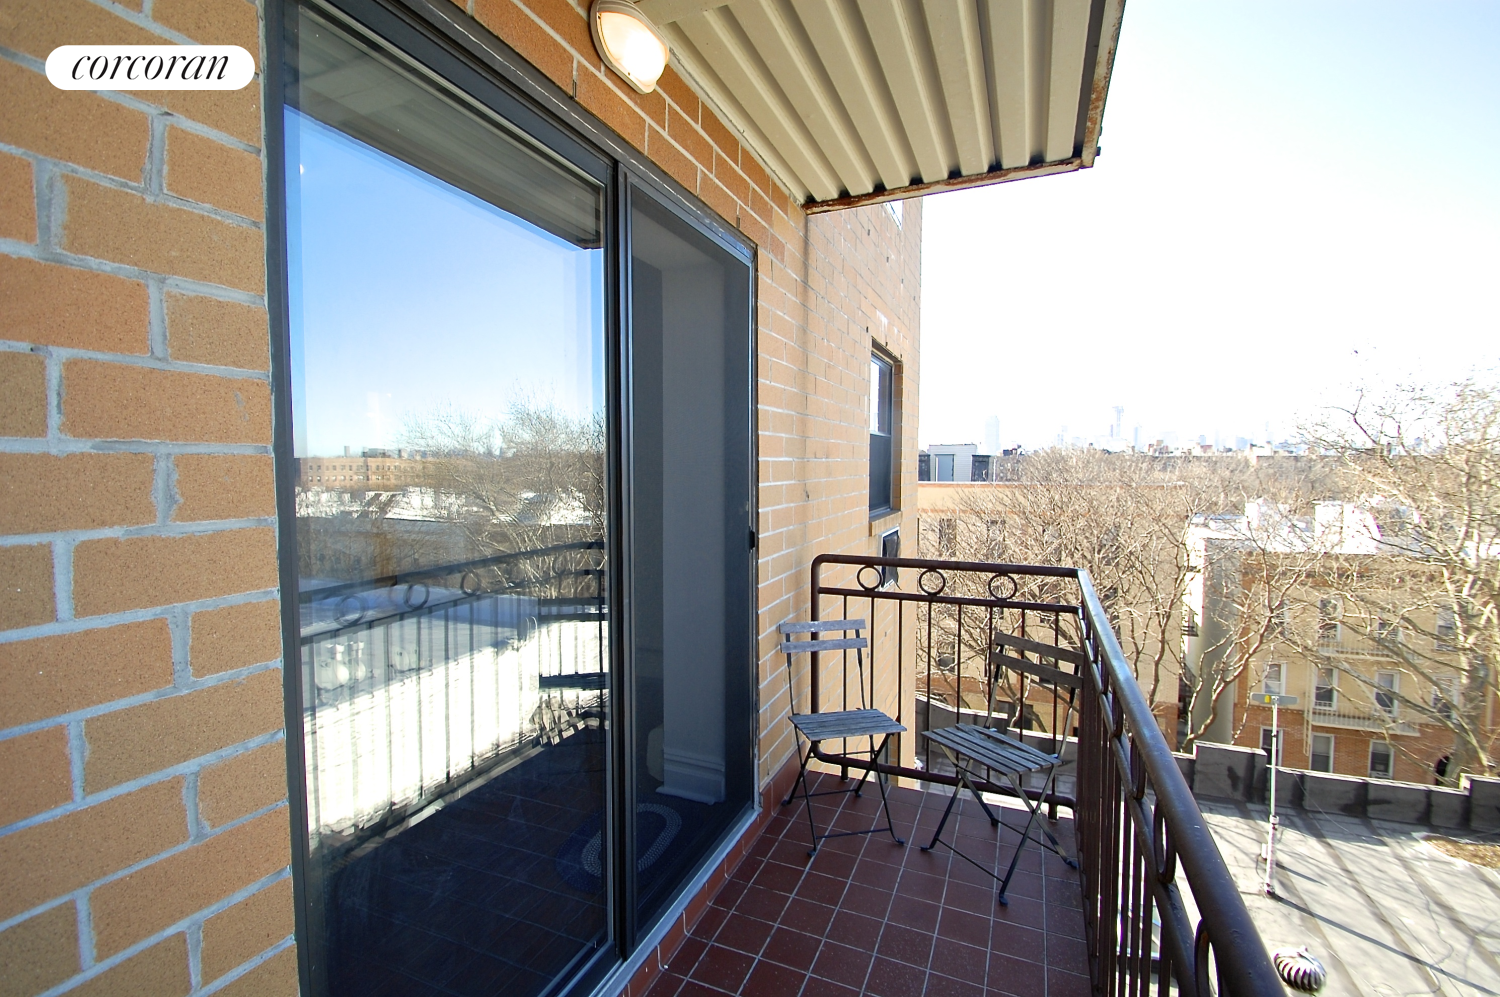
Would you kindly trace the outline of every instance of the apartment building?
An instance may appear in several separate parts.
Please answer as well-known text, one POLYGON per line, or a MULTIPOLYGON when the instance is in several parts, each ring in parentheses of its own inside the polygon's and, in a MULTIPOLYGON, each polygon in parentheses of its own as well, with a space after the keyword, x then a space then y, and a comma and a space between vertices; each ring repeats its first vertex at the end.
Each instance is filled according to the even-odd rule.
MULTIPOLYGON (((1187 591, 1184 639, 1189 673, 1210 684, 1215 673, 1228 676, 1217 695, 1219 716, 1208 733, 1212 740, 1272 750, 1272 708, 1257 700, 1267 694, 1297 699, 1280 710, 1281 765, 1314 771, 1430 784, 1444 776, 1455 745, 1453 721, 1465 694, 1467 671, 1452 612, 1440 594, 1441 578, 1401 556, 1398 545, 1382 541, 1382 528, 1368 506, 1340 501, 1315 502, 1312 516, 1290 516, 1266 502, 1252 503, 1244 516, 1204 517, 1187 529, 1194 567, 1187 591)), ((1496 740, 1494 695, 1486 688, 1477 719, 1487 751, 1496 740)), ((1209 708, 1210 693, 1197 704, 1200 714, 1209 708)))

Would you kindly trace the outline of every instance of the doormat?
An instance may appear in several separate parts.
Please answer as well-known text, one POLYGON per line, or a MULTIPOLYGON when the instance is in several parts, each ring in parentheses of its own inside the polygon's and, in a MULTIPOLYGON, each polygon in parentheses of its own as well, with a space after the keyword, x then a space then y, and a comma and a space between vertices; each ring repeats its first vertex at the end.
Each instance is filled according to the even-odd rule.
MULTIPOLYGON (((555 856, 554 864, 558 876, 569 885, 585 893, 598 893, 602 888, 603 858, 602 811, 591 816, 566 839, 555 856)), ((655 802, 639 802, 636 807, 637 872, 643 872, 655 864, 669 849, 682 827, 682 817, 671 806, 655 802)))

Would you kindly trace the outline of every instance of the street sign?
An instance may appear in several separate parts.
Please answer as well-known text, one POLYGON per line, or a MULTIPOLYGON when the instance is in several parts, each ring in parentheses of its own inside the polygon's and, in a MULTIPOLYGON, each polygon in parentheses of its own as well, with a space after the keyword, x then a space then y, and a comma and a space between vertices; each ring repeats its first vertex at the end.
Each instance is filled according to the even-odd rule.
POLYGON ((1299 700, 1296 696, 1270 694, 1266 693, 1259 693, 1250 695, 1250 702, 1258 705, 1279 706, 1293 706, 1298 704, 1299 700))

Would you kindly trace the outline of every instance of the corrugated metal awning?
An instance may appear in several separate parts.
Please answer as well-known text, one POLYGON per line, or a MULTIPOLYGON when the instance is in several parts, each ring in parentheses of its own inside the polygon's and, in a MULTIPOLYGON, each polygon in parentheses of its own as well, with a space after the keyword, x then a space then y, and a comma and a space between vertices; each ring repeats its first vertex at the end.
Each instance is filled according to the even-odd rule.
POLYGON ((1093 164, 1124 0, 642 0, 640 8, 666 31, 676 60, 812 212, 1089 167, 1093 164))

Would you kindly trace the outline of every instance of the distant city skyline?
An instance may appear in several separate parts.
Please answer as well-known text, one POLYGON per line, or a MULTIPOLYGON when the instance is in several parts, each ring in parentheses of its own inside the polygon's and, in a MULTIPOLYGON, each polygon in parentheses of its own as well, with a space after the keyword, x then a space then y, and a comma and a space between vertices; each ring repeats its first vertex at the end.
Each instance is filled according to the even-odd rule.
POLYGON ((1371 1, 1358 9, 1328 0, 1259 3, 1132 0, 1126 15, 1095 169, 931 197, 924 201, 920 442, 985 442, 994 415, 1004 445, 1049 446, 1061 432, 1088 440, 1108 431, 1116 404, 1124 407, 1123 434, 1229 437, 1261 435, 1268 420, 1278 441, 1329 405, 1352 401, 1355 386, 1454 380, 1472 371, 1493 371, 1500 356, 1500 327, 1491 290, 1500 267, 1500 101, 1500 4, 1461 2, 1430 5, 1371 1))

